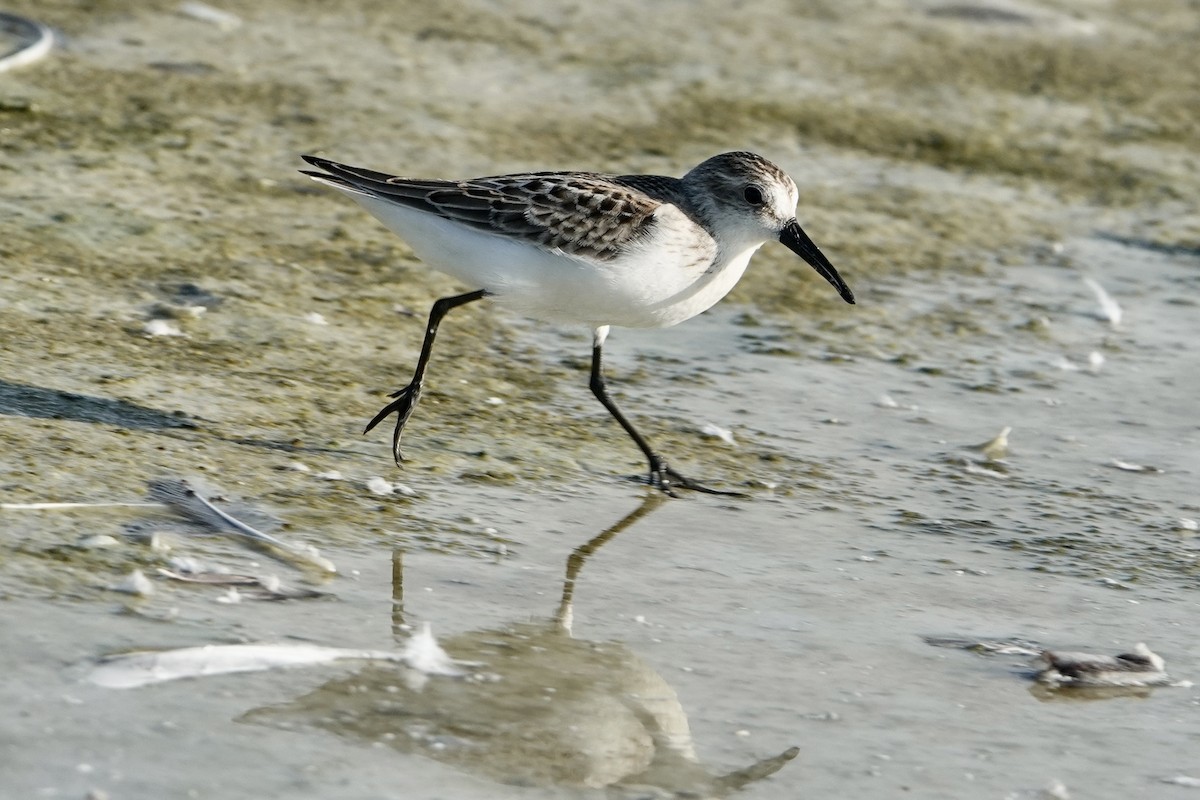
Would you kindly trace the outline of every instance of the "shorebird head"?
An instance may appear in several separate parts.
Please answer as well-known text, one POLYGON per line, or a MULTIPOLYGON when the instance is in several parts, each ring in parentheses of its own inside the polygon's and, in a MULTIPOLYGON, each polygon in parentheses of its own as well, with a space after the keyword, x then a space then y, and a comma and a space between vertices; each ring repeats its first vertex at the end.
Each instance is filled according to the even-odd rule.
POLYGON ((755 246, 770 240, 778 240, 802 258, 833 286, 847 303, 855 303, 853 294, 834 267, 799 225, 795 215, 799 192, 793 180, 775 164, 753 153, 740 151, 713 156, 693 169, 682 178, 696 204, 696 209, 721 237, 755 246))

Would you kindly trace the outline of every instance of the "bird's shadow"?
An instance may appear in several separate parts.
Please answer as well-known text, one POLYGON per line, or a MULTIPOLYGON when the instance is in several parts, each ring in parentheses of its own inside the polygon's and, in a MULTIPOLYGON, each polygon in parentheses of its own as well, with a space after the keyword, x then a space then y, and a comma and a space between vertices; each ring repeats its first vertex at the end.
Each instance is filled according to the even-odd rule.
POLYGON ((60 419, 138 429, 194 429, 198 424, 183 411, 167 412, 118 399, 86 395, 39 386, 15 383, 0 379, 0 415, 19 416, 44 419, 60 419))
MULTIPOLYGON (((40 386, 15 383, 0 379, 0 416, 16 416, 34 419, 63 420, 129 429, 179 433, 186 431, 200 431, 206 421, 180 410, 165 411, 136 404, 125 400, 82 394, 40 386)), ((247 436, 225 436, 212 431, 207 431, 213 438, 240 446, 291 453, 357 455, 356 450, 247 436)))
MULTIPOLYGON (((282 727, 310 726, 370 745, 382 744, 401 753, 422 755, 504 784, 619 789, 654 787, 673 796, 726 797, 782 769, 799 751, 793 747, 730 772, 715 772, 698 761, 686 714, 675 691, 660 674, 619 641, 591 641, 573 636, 573 600, 580 571, 602 546, 662 505, 665 496, 653 490, 635 510, 576 549, 568 559, 558 607, 549 619, 518 622, 449 636, 441 642, 452 657, 484 665, 465 679, 430 678, 398 664, 372 664, 288 702, 251 710, 240 721, 282 727)), ((403 551, 393 553, 393 629, 398 639, 405 636, 403 551)))

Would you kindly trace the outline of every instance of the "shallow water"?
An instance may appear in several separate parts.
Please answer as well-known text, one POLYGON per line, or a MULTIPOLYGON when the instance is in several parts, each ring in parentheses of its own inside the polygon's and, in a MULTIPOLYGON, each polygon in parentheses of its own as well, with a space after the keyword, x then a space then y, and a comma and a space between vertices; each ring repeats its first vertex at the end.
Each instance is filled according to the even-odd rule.
POLYGON ((1051 3, 965 8, 912 3, 794 7, 654 18, 602 3, 521 16, 470 3, 422 7, 269 5, 228 31, 163 4, 23 7, 64 32, 68 49, 7 77, 1 88, 0 503, 144 501, 147 479, 180 474, 285 521, 275 535, 318 546, 340 569, 328 580, 221 537, 192 535, 161 508, 0 509, 1 653, 0 796, 80 796, 94 788, 115 796, 473 797, 664 796, 1031 797, 1058 780, 1076 797, 1183 793, 1162 779, 1196 775, 1197 691, 1176 687, 1097 697, 1031 690, 1026 659, 930 647, 922 636, 1012 639, 1113 654, 1147 641, 1177 678, 1195 680, 1199 519, 1195 347, 1199 289, 1193 71, 1172 67, 1198 17, 1172 3, 1062 13, 1051 3), (407 432, 405 469, 390 465, 386 433, 358 433, 414 359, 428 302, 454 290, 357 209, 293 176, 299 151, 429 175, 562 166, 679 172, 715 150, 749 146, 779 160, 802 185, 801 219, 861 298, 850 308, 779 247, 762 252, 730 302, 674 330, 614 333, 605 352, 616 397, 683 474, 747 492, 747 499, 694 496, 664 502, 625 477, 642 470, 635 450, 586 391, 589 338, 481 307, 462 309, 444 322, 429 392, 407 432), (97 656, 129 649, 297 639, 332 646, 388 649, 426 620, 453 656, 483 662, 494 683, 434 678, 419 691, 378 665, 350 664, 110 690, 84 681, 97 656), (179 555, 326 591, 324 600, 218 603, 225 590, 154 580, 155 594, 140 600, 109 590, 136 566, 149 574, 179 555), (1105 287, 1123 309, 1120 326, 1104 321, 1086 277, 1105 287), (992 462, 976 447, 1009 427, 1008 455, 992 462), (365 486, 377 475, 413 490, 381 497, 365 486), (147 336, 151 319, 177 326, 181 336, 147 336), (733 444, 702 432, 707 424, 731 431, 733 444))

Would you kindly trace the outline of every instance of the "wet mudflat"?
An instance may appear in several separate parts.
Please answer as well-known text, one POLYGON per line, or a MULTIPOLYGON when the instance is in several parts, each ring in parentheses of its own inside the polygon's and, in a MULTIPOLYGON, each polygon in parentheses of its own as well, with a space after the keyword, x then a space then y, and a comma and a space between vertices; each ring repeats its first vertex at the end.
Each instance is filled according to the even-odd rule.
POLYGON ((144 502, 149 479, 181 475, 284 521, 273 533, 320 549, 340 570, 330 579, 218 536, 196 536, 163 508, 133 507, 0 511, 4 796, 109 796, 588 797, 605 785, 621 796, 1033 796, 1060 781, 1074 796, 1189 794, 1174 778, 1195 776, 1196 690, 1172 687, 1099 698, 1032 690, 1025 659, 930 647, 921 637, 955 635, 1117 653, 1145 640, 1179 679, 1196 679, 1198 417, 1194 343, 1199 279, 1193 72, 1177 67, 1196 13, 1167 4, 1064 13, 1052 5, 783 8, 635 21, 611 4, 512 16, 469 3, 420 8, 272 4, 228 29, 162 4, 40 5, 23 9, 62 31, 66 48, 0 83, 0 366, 0 502, 144 502), (293 175, 302 151, 419 175, 469 175, 554 167, 678 173, 715 151, 746 147, 778 160, 802 186, 800 217, 861 298, 848 308, 781 247, 763 251, 729 303, 669 332, 613 332, 608 369, 618 397, 681 471, 750 496, 648 501, 636 452, 586 390, 587 332, 547 328, 489 308, 466 308, 445 322, 426 400, 409 428, 404 471, 391 466, 385 434, 359 437, 361 426, 412 368, 429 301, 455 290, 356 208, 293 175), (119 692, 86 682, 96 657, 123 650, 271 640, 387 650, 426 621, 453 657, 483 663, 477 682, 431 677, 421 687, 378 663, 191 679, 119 692), (182 556, 325 593, 309 600, 229 602, 228 590, 173 582, 155 572, 182 556), (152 578, 147 598, 112 591, 136 568, 152 578), (1100 284, 1122 307, 1115 326, 1084 279, 1100 284), (997 460, 975 447, 1009 427, 1008 450, 997 460))

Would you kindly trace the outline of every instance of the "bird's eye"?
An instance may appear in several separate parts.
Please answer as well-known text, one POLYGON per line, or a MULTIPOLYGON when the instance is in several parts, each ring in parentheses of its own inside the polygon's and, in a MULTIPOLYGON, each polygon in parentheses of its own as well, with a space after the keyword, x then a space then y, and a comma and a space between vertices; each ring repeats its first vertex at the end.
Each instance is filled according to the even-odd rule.
POLYGON ((753 206, 762 206, 765 201, 763 191, 758 187, 754 185, 750 185, 744 189, 743 196, 747 203, 753 206))

